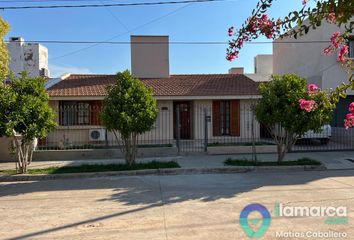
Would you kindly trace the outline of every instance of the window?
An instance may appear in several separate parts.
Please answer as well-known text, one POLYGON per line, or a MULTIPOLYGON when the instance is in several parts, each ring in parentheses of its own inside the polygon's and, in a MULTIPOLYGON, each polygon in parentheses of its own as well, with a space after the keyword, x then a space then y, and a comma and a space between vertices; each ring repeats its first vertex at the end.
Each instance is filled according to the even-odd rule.
POLYGON ((212 120, 213 136, 221 136, 225 135, 234 136, 240 136, 240 100, 213 100, 212 120))
POLYGON ((230 101, 220 101, 220 131, 221 135, 230 135, 230 101))
POLYGON ((90 104, 88 103, 78 103, 77 107, 78 109, 78 124, 81 125, 85 125, 89 124, 90 116, 90 104))
POLYGON ((354 36, 351 36, 348 41, 349 53, 348 57, 350 58, 354 58, 354 36))
POLYGON ((62 126, 85 125, 90 125, 91 123, 91 119, 92 115, 91 110, 91 106, 90 102, 85 102, 65 101, 61 101, 60 103, 59 116, 60 114, 59 123, 62 126))

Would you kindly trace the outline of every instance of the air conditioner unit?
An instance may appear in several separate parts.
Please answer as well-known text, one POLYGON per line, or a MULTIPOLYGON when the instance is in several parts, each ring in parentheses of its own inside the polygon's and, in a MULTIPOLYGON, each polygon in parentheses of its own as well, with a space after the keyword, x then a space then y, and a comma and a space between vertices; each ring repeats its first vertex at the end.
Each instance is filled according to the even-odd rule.
POLYGON ((104 129, 90 129, 89 132, 89 140, 92 141, 105 141, 105 134, 106 130, 104 129))

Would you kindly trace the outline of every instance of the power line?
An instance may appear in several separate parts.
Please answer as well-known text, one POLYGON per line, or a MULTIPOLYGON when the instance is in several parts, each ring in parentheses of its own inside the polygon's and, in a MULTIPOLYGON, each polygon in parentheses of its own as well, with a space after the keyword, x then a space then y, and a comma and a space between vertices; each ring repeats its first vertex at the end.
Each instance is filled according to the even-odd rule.
POLYGON ((138 6, 142 6, 163 5, 181 4, 192 3, 199 3, 216 2, 229 1, 227 0, 185 0, 181 1, 177 1, 155 2, 150 2, 130 3, 126 3, 104 4, 95 4, 73 5, 67 5, 35 6, 0 6, 1 11, 2 10, 14 10, 33 9, 44 9, 65 8, 88 8, 109 7, 119 7, 138 6))
MULTIPOLYGON (((108 7, 103 8, 118 22, 122 27, 123 25, 123 27, 126 31, 130 31, 128 27, 112 12, 108 7)), ((103 2, 103 1, 100 1, 101 5, 105 4, 103 2)))
MULTIPOLYGON (((97 0, 6 0, 0 0, 0 3, 38 3, 55 2, 97 2, 97 0)), ((119 1, 121 0, 103 0, 103 2, 110 2, 119 1)))
MULTIPOLYGON (((110 41, 119 37, 123 36, 127 34, 131 34, 132 32, 140 29, 151 24, 159 21, 169 16, 174 14, 179 11, 192 5, 192 3, 190 3, 183 6, 181 6, 172 11, 153 19, 130 30, 116 35, 112 37, 102 41, 101 42, 110 41)), ((73 55, 78 53, 100 45, 100 42, 98 42, 89 46, 75 50, 65 54, 51 58, 48 60, 54 61, 61 58, 73 55)))
MULTIPOLYGON (((181 41, 159 42, 160 41, 152 42, 141 42, 119 41, 83 41, 61 40, 31 40, 27 41, 27 40, 24 42, 31 43, 35 43, 58 44, 107 44, 118 45, 143 44, 141 45, 148 44, 161 44, 184 45, 223 45, 228 44, 228 42, 220 41, 181 41)), ((246 42, 243 44, 295 44, 324 43, 328 43, 331 41, 325 40, 317 40, 312 41, 295 41, 297 42, 285 41, 280 42, 276 41, 272 42, 266 41, 250 42, 246 42)), ((4 41, 8 43, 12 41, 4 41)))

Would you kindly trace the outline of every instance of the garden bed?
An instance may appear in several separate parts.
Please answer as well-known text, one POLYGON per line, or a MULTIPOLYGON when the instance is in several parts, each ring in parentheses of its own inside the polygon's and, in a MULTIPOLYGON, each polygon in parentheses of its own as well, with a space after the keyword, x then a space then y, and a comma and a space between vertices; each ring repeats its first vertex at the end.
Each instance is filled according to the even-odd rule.
MULTIPOLYGON (((212 155, 223 154, 247 154, 252 153, 252 142, 237 142, 233 143, 215 143, 209 144, 208 149, 208 154, 212 155)), ((257 153, 273 153, 277 152, 277 147, 275 144, 268 142, 255 142, 255 148, 257 153)))
MULTIPOLYGON (((252 142, 212 142, 214 143, 209 143, 208 146, 209 147, 228 146, 253 146, 253 144, 252 142)), ((254 143, 255 146, 262 146, 275 145, 274 143, 262 141, 258 141, 254 143)))
POLYGON ((245 159, 235 159, 227 158, 229 159, 225 160, 224 164, 228 166, 320 166, 322 162, 308 158, 302 158, 297 160, 291 161, 284 161, 280 162, 276 161, 258 161, 256 162, 245 159))
MULTIPOLYGON (((87 164, 76 166, 72 166, 52 167, 41 169, 29 169, 27 174, 54 174, 75 173, 79 173, 102 172, 123 171, 134 170, 157 169, 176 168, 180 168, 179 163, 172 161, 164 162, 154 161, 143 163, 137 163, 131 166, 124 164, 87 164)), ((13 175, 17 174, 15 170, 0 170, 0 175, 13 175)))
MULTIPOLYGON (((37 146, 36 150, 40 151, 49 150, 67 150, 86 149, 119 149, 119 146, 107 146, 104 144, 84 144, 80 145, 74 145, 62 147, 60 147, 56 145, 41 146, 37 146)), ((171 144, 140 144, 136 147, 141 148, 158 148, 173 147, 173 145, 171 144)))
MULTIPOLYGON (((123 158, 123 155, 120 149, 115 148, 101 149, 82 149, 60 150, 35 150, 33 158, 36 161, 50 161, 55 160, 59 161, 72 160, 77 160, 100 159, 112 159, 123 158)), ((177 147, 169 145, 165 147, 142 147, 138 148, 137 153, 137 158, 154 157, 159 157, 176 156, 178 153, 177 147)))

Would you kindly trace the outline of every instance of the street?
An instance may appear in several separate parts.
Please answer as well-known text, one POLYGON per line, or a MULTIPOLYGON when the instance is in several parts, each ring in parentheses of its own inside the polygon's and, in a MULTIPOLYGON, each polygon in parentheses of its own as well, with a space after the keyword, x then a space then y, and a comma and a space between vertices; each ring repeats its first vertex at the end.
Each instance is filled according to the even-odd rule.
MULTIPOLYGON (((266 206, 272 217, 271 225, 262 239, 284 239, 276 236, 276 232, 295 231, 299 232, 316 231, 327 231, 344 232, 348 239, 354 239, 354 170, 344 171, 322 171, 274 172, 268 171, 237 174, 183 175, 169 176, 144 176, 59 180, 54 180, 35 182, 22 182, 0 183, 0 239, 158 239, 249 239, 239 224, 240 213, 245 206, 251 203, 258 203, 266 206), (347 207, 348 224, 328 225, 323 217, 275 217, 274 207, 275 203, 291 206, 347 207)), ((311 237, 305 239, 318 239, 311 237)))

